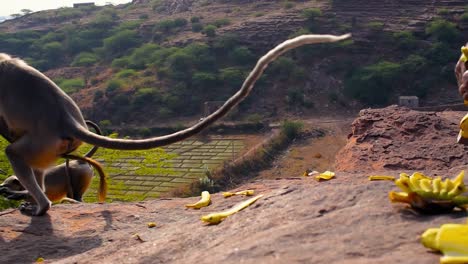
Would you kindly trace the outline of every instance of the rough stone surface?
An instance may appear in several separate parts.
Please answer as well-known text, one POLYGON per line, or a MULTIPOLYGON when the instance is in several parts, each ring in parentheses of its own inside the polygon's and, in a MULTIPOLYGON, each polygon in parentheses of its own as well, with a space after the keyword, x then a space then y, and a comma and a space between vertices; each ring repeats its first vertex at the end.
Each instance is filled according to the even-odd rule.
POLYGON ((468 157, 468 147, 457 143, 456 141, 459 130, 459 123, 465 112, 421 112, 395 106, 382 109, 369 109, 360 111, 358 118, 352 123, 352 130, 347 144, 338 154, 336 162, 336 169, 340 171, 376 171, 389 169, 404 170, 444 170, 466 164, 468 157))

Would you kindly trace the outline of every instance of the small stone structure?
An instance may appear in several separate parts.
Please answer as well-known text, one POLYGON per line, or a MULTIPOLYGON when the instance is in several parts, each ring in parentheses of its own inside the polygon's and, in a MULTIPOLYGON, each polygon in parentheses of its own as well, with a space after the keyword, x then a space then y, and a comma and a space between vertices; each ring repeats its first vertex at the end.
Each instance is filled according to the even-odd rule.
POLYGON ((95 3, 93 2, 87 2, 85 3, 75 3, 73 4, 73 8, 77 8, 91 6, 95 6, 95 3))
POLYGON ((400 96, 399 99, 399 105, 411 108, 415 108, 419 107, 419 98, 416 96, 400 96))

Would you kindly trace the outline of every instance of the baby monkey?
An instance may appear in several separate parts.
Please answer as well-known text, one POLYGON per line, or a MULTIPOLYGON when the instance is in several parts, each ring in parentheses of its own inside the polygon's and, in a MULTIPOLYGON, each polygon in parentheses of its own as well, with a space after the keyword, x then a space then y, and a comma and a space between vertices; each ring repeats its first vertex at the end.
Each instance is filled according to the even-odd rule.
MULTIPOLYGON (((46 196, 53 202, 69 201, 73 203, 82 202, 82 196, 90 186, 94 173, 93 168, 97 170, 100 177, 100 182, 98 192, 98 196, 99 202, 104 202, 106 197, 107 189, 106 176, 101 165, 96 161, 91 158, 100 147, 95 146, 82 157, 70 154, 63 157, 67 159, 67 162, 46 170, 44 182, 46 196), (73 159, 69 163, 68 159, 73 159)), ((15 192, 17 195, 7 195, 7 198, 19 200, 20 199, 31 199, 28 193, 14 174, 5 180, 0 186, 0 194, 7 193, 15 192), (4 191, 8 189, 8 192, 4 191)), ((94 128, 97 134, 102 134, 100 128, 92 122, 86 120, 86 124, 94 128)), ((12 139, 5 135, 7 140, 12 139)))

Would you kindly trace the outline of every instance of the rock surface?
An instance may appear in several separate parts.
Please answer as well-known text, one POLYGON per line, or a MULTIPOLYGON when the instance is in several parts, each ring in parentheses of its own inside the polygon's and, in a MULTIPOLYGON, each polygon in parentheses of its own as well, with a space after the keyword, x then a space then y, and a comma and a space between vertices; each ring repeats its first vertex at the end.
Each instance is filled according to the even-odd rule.
POLYGON ((347 144, 338 154, 336 162, 336 169, 340 171, 375 171, 392 169, 401 170, 444 170, 465 164, 468 159, 468 147, 457 143, 456 141, 459 130, 459 122, 465 113, 448 111, 444 112, 421 112, 395 106, 382 109, 369 109, 360 111, 358 118, 352 123, 352 130, 347 144))
POLYGON ((265 196, 250 207, 228 218, 219 225, 207 226, 199 220, 201 215, 228 208, 244 198, 236 197, 225 199, 219 194, 213 195, 213 205, 199 210, 187 210, 183 205, 199 198, 148 201, 136 204, 91 204, 54 206, 46 217, 26 217, 17 212, 0 216, 0 247, 4 249, 0 257, 1 263, 30 263, 39 257, 54 263, 257 263, 437 263, 438 255, 430 253, 418 242, 418 237, 425 229, 449 222, 464 222, 460 218, 464 213, 440 216, 420 216, 400 205, 393 205, 388 201, 387 192, 393 188, 390 182, 368 182, 365 175, 338 174, 337 179, 326 182, 317 182, 311 178, 276 180, 266 180, 247 184, 242 188, 252 188, 265 196), (147 222, 156 222, 156 228, 147 228, 147 222))

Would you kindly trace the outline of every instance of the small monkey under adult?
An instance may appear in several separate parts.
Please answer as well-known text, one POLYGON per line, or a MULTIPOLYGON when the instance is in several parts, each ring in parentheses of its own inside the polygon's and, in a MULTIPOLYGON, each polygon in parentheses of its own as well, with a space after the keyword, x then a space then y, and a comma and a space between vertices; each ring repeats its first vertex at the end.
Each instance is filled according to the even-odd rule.
POLYGON ((52 165, 58 157, 74 150, 84 141, 92 145, 114 149, 128 150, 149 149, 174 143, 194 135, 226 114, 249 94, 255 83, 269 64, 286 51, 308 44, 334 42, 350 38, 348 34, 343 36, 323 35, 305 35, 283 42, 270 51, 260 59, 241 87, 221 108, 198 123, 189 128, 169 135, 140 140, 122 139, 113 139, 95 134, 88 130, 81 112, 75 102, 47 77, 21 60, 12 58, 6 54, 0 54, 0 118, 15 139, 5 150, 7 156, 17 177, 36 203, 22 209, 26 212, 33 215, 44 215, 52 204, 43 192, 44 182, 44 170, 52 165))
MULTIPOLYGON (((101 165, 97 162, 91 159, 91 158, 98 149, 96 145, 82 157, 64 155, 71 159, 77 159, 68 163, 64 163, 46 170, 44 176, 44 184, 46 197, 53 202, 59 202, 63 200, 73 202, 82 202, 82 197, 84 193, 89 187, 94 175, 93 167, 96 169, 100 177, 100 182, 98 190, 98 200, 104 203, 107 191, 106 175, 101 165)), ((9 195, 7 198, 22 199, 29 199, 29 194, 21 184, 16 176, 12 175, 5 180, 0 186, 0 192, 9 195)), ((95 124, 86 120, 86 124, 91 126, 98 134, 102 135, 100 128, 95 124)), ((10 141, 9 135, 2 135, 10 141)))

